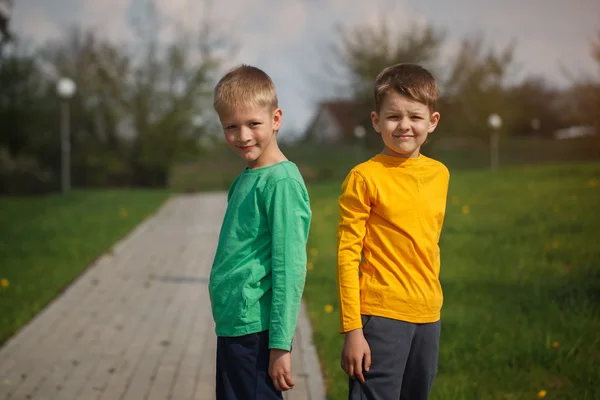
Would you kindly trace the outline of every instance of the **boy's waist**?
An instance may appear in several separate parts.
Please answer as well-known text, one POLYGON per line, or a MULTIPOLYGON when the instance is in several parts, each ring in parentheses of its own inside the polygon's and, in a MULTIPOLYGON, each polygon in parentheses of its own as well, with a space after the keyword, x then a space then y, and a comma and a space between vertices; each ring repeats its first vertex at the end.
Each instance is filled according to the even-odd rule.
POLYGON ((236 336, 258 332, 258 329, 268 329, 271 311, 272 296, 270 291, 258 293, 253 291, 251 299, 245 294, 241 287, 236 290, 220 290, 213 288, 209 291, 210 295, 212 312, 216 327, 217 332, 221 332, 222 336, 236 336))

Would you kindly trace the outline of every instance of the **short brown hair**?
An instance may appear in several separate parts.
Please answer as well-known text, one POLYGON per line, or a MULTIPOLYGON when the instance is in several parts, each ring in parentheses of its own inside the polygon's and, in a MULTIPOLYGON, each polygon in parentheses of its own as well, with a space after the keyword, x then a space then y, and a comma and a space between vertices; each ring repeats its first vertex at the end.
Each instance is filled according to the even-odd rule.
POLYGON ((439 94, 438 84, 433 75, 427 69, 415 64, 397 64, 386 68, 378 75, 375 82, 374 93, 375 110, 378 114, 381 106, 386 95, 390 89, 395 91, 400 95, 408 97, 415 101, 427 105, 431 112, 435 111, 436 102, 439 94))
POLYGON ((214 108, 219 113, 224 110, 236 107, 252 106, 255 107, 266 107, 273 109, 278 108, 278 101, 275 86, 270 77, 263 71, 256 67, 243 64, 228 71, 218 82, 214 90, 214 108))

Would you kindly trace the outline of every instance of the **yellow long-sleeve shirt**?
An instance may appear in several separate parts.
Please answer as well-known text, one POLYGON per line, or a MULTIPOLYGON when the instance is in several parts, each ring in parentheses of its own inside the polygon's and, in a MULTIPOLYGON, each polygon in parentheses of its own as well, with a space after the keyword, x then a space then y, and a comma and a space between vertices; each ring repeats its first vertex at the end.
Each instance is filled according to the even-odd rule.
POLYGON ((344 181, 339 202, 338 243, 338 290, 342 333, 362 327, 361 314, 380 316, 415 323, 425 323, 439 321, 443 298, 439 279, 440 263, 439 240, 445 213, 449 176, 448 170, 442 163, 421 155, 416 158, 400 158, 380 154, 354 168, 344 181))

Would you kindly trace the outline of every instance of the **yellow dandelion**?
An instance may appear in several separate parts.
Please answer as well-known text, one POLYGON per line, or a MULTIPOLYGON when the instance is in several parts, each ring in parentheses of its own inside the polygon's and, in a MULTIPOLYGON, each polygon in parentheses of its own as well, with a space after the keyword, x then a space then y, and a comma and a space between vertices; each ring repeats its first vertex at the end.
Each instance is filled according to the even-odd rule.
POLYGON ((598 179, 593 178, 588 181, 588 186, 593 187, 597 187, 600 182, 598 179))
POLYGON ((329 313, 333 312, 334 309, 332 305, 329 304, 324 307, 324 311, 327 313, 329 313))
POLYGON ((465 215, 470 213, 470 207, 467 205, 463 205, 461 210, 464 215, 465 213, 465 215))
POLYGON ((309 270, 309 271, 314 269, 314 264, 312 262, 308 262, 307 265, 307 270, 309 270))
POLYGON ((558 341, 554 341, 552 344, 553 349, 554 348, 558 348, 559 347, 559 343, 558 341))
POLYGON ((455 196, 457 195, 453 196, 452 197, 452 204, 455 204, 456 205, 460 203, 460 199, 459 196, 455 196))
POLYGON ((552 243, 552 247, 554 248, 558 248, 560 246, 560 242, 558 240, 554 240, 552 243))
POLYGON ((9 286, 9 281, 6 279, 4 278, 0 280, 0 285, 5 288, 9 286))
POLYGON ((122 218, 126 218, 128 216, 128 212, 127 209, 123 208, 121 208, 120 211, 120 217, 122 218))
POLYGON ((318 254, 318 249, 314 248, 311 248, 310 251, 310 255, 314 257, 316 257, 318 254))
POLYGON ((547 391, 545 390, 540 390, 537 395, 538 395, 538 398, 542 398, 546 397, 547 393, 547 391))

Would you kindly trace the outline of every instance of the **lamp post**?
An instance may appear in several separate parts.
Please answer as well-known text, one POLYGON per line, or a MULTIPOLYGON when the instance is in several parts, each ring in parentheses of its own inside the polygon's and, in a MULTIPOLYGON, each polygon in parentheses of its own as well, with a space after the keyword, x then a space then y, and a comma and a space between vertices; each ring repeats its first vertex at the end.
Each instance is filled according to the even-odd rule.
POLYGON ((69 78, 64 77, 59 79, 56 85, 56 90, 58 95, 61 100, 61 189, 62 193, 66 193, 70 191, 71 187, 70 166, 70 117, 69 100, 72 98, 76 91, 76 84, 69 78))
POLYGON ((502 125, 502 121, 501 117, 497 114, 493 113, 488 118, 488 124, 491 128, 490 137, 490 165, 491 169, 496 170, 499 165, 499 129, 502 125))
POLYGON ((354 127, 353 132, 354 135, 357 140, 357 147, 359 155, 362 156, 365 146, 366 130, 363 125, 358 125, 354 127))

